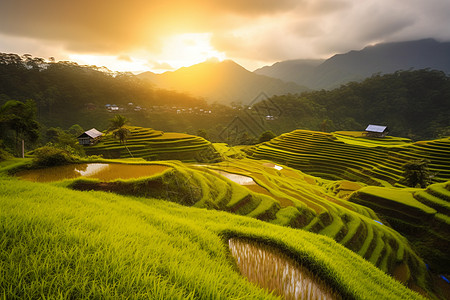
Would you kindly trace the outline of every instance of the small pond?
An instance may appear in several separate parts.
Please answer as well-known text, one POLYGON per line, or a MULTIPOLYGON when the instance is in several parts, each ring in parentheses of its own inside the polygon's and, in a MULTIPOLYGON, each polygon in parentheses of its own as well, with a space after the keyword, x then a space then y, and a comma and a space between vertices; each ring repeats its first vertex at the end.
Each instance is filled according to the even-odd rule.
POLYGON ((260 244, 237 239, 229 239, 229 247, 231 252, 242 275, 252 282, 287 299, 341 299, 340 295, 333 290, 322 280, 306 268, 302 266, 275 248, 260 244))
POLYGON ((53 167, 42 169, 30 170, 19 172, 15 175, 22 179, 35 182, 49 182, 76 178, 80 177, 100 179, 100 180, 107 181, 118 179, 128 179, 149 176, 160 173, 170 168, 170 167, 162 165, 140 165, 93 163, 87 164, 75 164, 53 167))

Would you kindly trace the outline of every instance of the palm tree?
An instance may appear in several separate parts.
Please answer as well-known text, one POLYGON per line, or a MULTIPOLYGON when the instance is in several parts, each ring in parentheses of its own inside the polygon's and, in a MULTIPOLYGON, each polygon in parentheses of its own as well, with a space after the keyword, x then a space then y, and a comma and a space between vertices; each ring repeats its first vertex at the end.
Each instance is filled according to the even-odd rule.
POLYGON ((120 143, 126 146, 126 142, 128 138, 131 134, 130 130, 124 127, 120 127, 113 132, 113 136, 121 141, 120 142, 120 143))
POLYGON ((113 132, 114 139, 115 138, 119 139, 120 143, 124 145, 131 157, 133 157, 132 153, 131 153, 126 144, 126 142, 128 138, 131 134, 130 130, 124 127, 121 127, 117 129, 113 132))
POLYGON ((114 138, 119 139, 121 145, 122 144, 123 144, 131 156, 133 157, 132 153, 131 153, 126 144, 126 142, 128 138, 131 134, 130 130, 124 127, 129 121, 127 118, 121 115, 115 115, 114 118, 113 118, 109 120, 110 124, 108 131, 113 131, 112 134, 114 138))
POLYGON ((129 120, 125 117, 119 114, 117 115, 115 115, 114 118, 113 118, 109 120, 110 124, 108 130, 111 131, 122 128, 123 126, 129 122, 129 120))

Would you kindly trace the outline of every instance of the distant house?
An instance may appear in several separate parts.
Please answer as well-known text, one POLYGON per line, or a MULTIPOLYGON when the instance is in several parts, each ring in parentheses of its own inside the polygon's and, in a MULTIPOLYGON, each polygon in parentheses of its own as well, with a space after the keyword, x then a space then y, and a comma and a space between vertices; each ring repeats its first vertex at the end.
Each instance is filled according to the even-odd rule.
POLYGON ((101 137, 103 134, 99 131, 94 128, 91 129, 78 136, 78 140, 80 145, 92 145, 98 142, 101 137))
POLYGON ((365 135, 369 137, 384 137, 389 133, 388 128, 387 126, 373 125, 368 125, 366 129, 364 130, 366 131, 365 135))

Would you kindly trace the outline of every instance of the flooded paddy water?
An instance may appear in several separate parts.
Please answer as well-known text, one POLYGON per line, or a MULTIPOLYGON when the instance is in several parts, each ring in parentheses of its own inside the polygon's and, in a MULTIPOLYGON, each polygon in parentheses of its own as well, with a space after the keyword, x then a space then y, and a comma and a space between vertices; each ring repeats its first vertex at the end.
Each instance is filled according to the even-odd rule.
POLYGON ((270 192, 265 188, 256 183, 252 177, 233 173, 227 172, 226 171, 211 169, 215 172, 219 174, 240 185, 242 185, 254 192, 264 194, 274 198, 280 202, 281 207, 293 206, 293 202, 286 198, 282 197, 278 197, 270 192))
POLYGON ((121 164, 91 163, 87 164, 75 164, 32 170, 23 171, 15 174, 22 179, 35 182, 49 182, 82 177, 99 179, 105 181, 109 181, 117 179, 128 179, 149 176, 160 173, 170 168, 170 167, 162 165, 143 165, 121 164))
POLYGON ((237 239, 229 239, 229 247, 231 252, 242 275, 252 282, 287 299, 305 299, 309 300, 318 299, 341 299, 340 295, 328 286, 324 281, 320 279, 314 274, 277 249, 257 243, 244 241, 237 239))
POLYGON ((223 176, 227 178, 232 181, 241 185, 256 185, 255 181, 251 177, 243 175, 231 173, 219 170, 212 170, 223 176))

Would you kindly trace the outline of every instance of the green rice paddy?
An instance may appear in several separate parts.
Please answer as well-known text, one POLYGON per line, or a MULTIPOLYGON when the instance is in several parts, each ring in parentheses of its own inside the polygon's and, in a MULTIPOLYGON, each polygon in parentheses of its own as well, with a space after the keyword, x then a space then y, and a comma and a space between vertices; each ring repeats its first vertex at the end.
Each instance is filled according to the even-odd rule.
POLYGON ((106 134, 98 144, 85 147, 85 152, 89 155, 101 155, 105 158, 125 158, 136 157, 143 158, 147 160, 157 160, 174 159, 184 161, 195 161, 206 162, 218 160, 219 156, 210 142, 200 137, 181 133, 167 133, 147 128, 132 126, 125 126, 131 133, 126 141, 126 145, 122 145, 118 139, 115 139, 111 133, 106 134))
MULTIPOLYGON (((25 169, 30 159, 8 161, 0 163, 0 269, 0 296, 9 299, 36 298, 142 298, 167 299, 276 298, 275 294, 251 284, 239 274, 239 269, 251 266, 235 264, 228 247, 230 237, 260 245, 266 245, 268 253, 273 249, 283 257, 290 258, 335 296, 347 299, 421 299, 420 295, 445 300, 450 289, 431 273, 449 275, 450 185, 448 150, 450 146, 449 139, 412 143, 406 139, 389 137, 385 139, 364 138, 353 132, 325 133, 297 130, 250 149, 251 160, 236 148, 229 148, 223 144, 212 145, 202 138, 181 134, 163 134, 150 129, 130 127, 132 134, 126 148, 107 135, 100 144, 86 148, 106 156, 119 150, 122 160, 90 159, 89 163, 114 167, 93 175, 93 169, 81 164, 32 171, 32 181, 46 172, 54 176, 53 183, 32 183, 1 175, 25 169), (398 188, 401 177, 400 166, 411 157, 428 159, 435 175, 433 184, 426 189, 398 188), (164 157, 186 161, 146 161, 164 157), (61 169, 78 176, 62 176, 61 169), (222 162, 210 163, 221 156, 222 162)), ((320 291, 316 285, 308 283, 308 293, 320 291)), ((288 285, 292 295, 305 288, 288 285)), ((246 247, 246 258, 253 256, 246 247)), ((283 280, 275 285, 286 287, 283 280)))
POLYGON ((352 299, 422 299, 419 295, 411 291, 359 256, 326 237, 223 212, 183 206, 165 201, 116 195, 111 193, 70 191, 66 188, 42 183, 33 183, 10 178, 0 177, 0 233, 2 237, 0 247, 0 295, 6 299, 43 298, 140 298, 165 299, 268 299, 276 297, 250 283, 239 274, 227 247, 229 237, 240 237, 274 245, 295 258, 300 259, 313 270, 327 280, 331 286, 345 298, 352 299))
POLYGON ((402 165, 410 160, 425 159, 430 160, 429 167, 433 175, 432 182, 444 182, 450 180, 450 137, 430 141, 412 142, 407 139, 391 137, 381 138, 368 138, 345 132, 327 133, 304 130, 296 130, 276 137, 270 141, 256 146, 251 149, 251 157, 261 159, 267 159, 285 164, 315 176, 336 180, 342 179, 363 182, 371 185, 386 186, 399 185, 402 178, 402 165))
MULTIPOLYGON (((158 166, 166 166, 165 170, 147 177, 137 179, 104 181, 104 180, 80 178, 64 182, 63 185, 73 189, 85 191, 94 190, 111 192, 124 195, 137 196, 167 200, 185 205, 219 210, 254 218, 275 224, 317 233, 331 238, 358 254, 388 274, 395 275, 399 267, 405 264, 412 275, 402 279, 410 287, 418 286, 425 290, 431 290, 427 280, 427 272, 425 264, 400 234, 387 226, 379 225, 380 217, 371 209, 337 197, 334 183, 307 175, 297 170, 272 164, 266 161, 258 161, 247 159, 241 159, 206 165, 188 165, 178 162, 158 162, 158 166)), ((145 167, 137 165, 122 165, 126 169, 130 167, 145 167)), ((339 182, 341 187, 350 184, 339 182)), ((352 188, 362 188, 358 185, 352 188)))
POLYGON ((382 215, 384 220, 409 240, 420 255, 432 269, 440 273, 448 274, 450 262, 450 252, 448 251, 450 244, 450 238, 448 234, 450 231, 450 209, 450 180, 449 182, 430 185, 427 189, 401 189, 373 187, 365 187, 352 194, 349 201, 363 205, 371 208, 380 215, 382 215))

